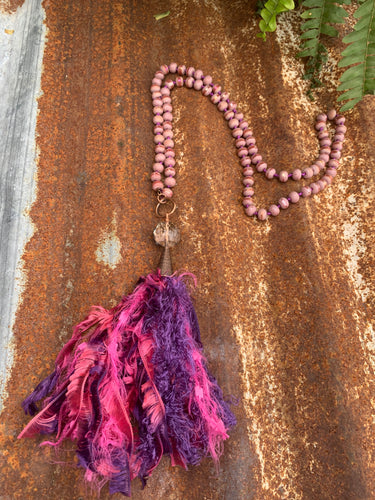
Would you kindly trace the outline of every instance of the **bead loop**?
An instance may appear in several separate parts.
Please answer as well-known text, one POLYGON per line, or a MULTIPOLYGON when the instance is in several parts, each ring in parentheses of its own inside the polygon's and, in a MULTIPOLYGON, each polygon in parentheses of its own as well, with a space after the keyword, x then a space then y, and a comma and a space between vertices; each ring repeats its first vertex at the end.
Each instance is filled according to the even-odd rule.
MULTIPOLYGON (((167 218, 174 213, 177 207, 176 203, 170 199, 164 198, 164 200, 163 201, 159 201, 157 205, 155 210, 157 217, 163 218, 167 218), (164 213, 161 213, 160 208, 164 207, 164 213), (168 207, 170 207, 169 211, 168 207)), ((159 195, 158 198, 159 200, 159 195)))

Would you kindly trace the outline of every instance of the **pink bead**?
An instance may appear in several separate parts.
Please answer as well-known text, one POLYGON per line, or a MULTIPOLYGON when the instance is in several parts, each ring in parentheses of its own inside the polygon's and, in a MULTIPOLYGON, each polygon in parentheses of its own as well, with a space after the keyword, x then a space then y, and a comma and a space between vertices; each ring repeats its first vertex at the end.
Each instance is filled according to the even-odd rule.
POLYGON ((331 159, 328 163, 328 167, 337 168, 339 167, 339 162, 337 160, 333 159, 333 160, 331 159))
POLYGON ((243 131, 239 128, 235 128, 237 129, 232 130, 232 136, 236 138, 244 136, 243 135, 243 131))
POLYGON ((222 112, 226 110, 228 106, 227 102, 225 101, 220 101, 217 105, 218 110, 222 112))
POLYGON ((334 150, 338 150, 341 151, 343 147, 342 142, 334 142, 332 145, 332 149, 334 150))
POLYGON ((161 94, 165 96, 169 96, 170 94, 170 89, 169 89, 166 87, 162 87, 160 93, 161 91, 161 94))
POLYGON ((154 84, 152 84, 150 88, 150 90, 153 94, 153 92, 157 92, 161 90, 160 85, 154 84))
POLYGON ((164 139, 163 135, 158 134, 154 136, 154 143, 158 144, 159 143, 163 143, 164 141, 164 139))
POLYGON ((334 179, 328 175, 324 175, 321 180, 327 184, 328 185, 332 184, 332 180, 334 179))
POLYGON ((166 187, 162 190, 162 195, 163 193, 164 197, 169 199, 172 198, 173 194, 173 192, 170 188, 166 187))
POLYGON ((228 101, 230 96, 228 92, 223 92, 221 95, 221 100, 226 101, 228 101))
POLYGON ((153 170, 156 172, 162 173, 164 169, 164 166, 160 163, 154 163, 153 166, 153 170))
POLYGON ((174 141, 170 139, 166 139, 164 142, 165 147, 168 148, 173 148, 174 146, 174 141))
POLYGON ((207 97, 211 94, 211 87, 207 85, 202 88, 202 94, 207 97))
POLYGON ((310 187, 306 186, 302 187, 301 191, 302 193, 302 197, 306 198, 307 197, 311 195, 312 193, 312 191, 310 187))
POLYGON ((324 168, 326 163, 325 162, 321 160, 317 160, 316 162, 315 160, 315 164, 319 166, 317 167, 320 167, 320 169, 324 168))
POLYGON ((336 132, 334 133, 339 134, 345 134, 347 129, 345 126, 346 125, 340 125, 340 126, 336 128, 336 132))
POLYGON ((241 158, 245 156, 248 156, 248 152, 247 148, 241 147, 243 148, 240 148, 237 152, 238 157, 241 158))
POLYGON ((338 125, 344 125, 346 119, 345 118, 343 115, 337 115, 335 119, 335 123, 338 125))
POLYGON ((326 126, 325 122, 319 121, 315 123, 315 129, 319 131, 324 130, 325 126, 326 126))
POLYGON ((164 121, 163 125, 163 129, 166 130, 172 130, 173 126, 172 128, 172 123, 169 121, 164 121))
POLYGON ((235 110, 237 106, 235 102, 231 101, 228 104, 228 109, 233 110, 235 110))
POLYGON ((322 113, 323 114, 319 114, 316 119, 318 121, 322 122, 326 122, 327 120, 327 115, 322 113))
POLYGON ((155 192, 156 191, 163 189, 164 185, 163 186, 163 182, 159 181, 154 181, 152 184, 152 188, 155 192))
POLYGON ((250 177, 244 177, 242 183, 244 186, 249 187, 252 185, 253 185, 253 179, 250 177))
POLYGON ((290 192, 288 196, 289 196, 290 202, 294 204, 299 202, 300 197, 298 193, 299 192, 293 191, 291 192, 290 192))
POLYGON ((164 104, 169 104, 171 103, 171 99, 170 95, 165 95, 161 98, 164 106, 164 104))
POLYGON ((254 205, 253 200, 252 202, 251 198, 244 198, 242 202, 243 206, 246 208, 252 205, 254 205))
POLYGON ((319 160, 323 160, 325 163, 329 161, 330 157, 329 158, 329 154, 325 153, 321 154, 319 154, 318 158, 319 160))
POLYGON ((220 85, 216 84, 214 85, 213 85, 212 89, 213 93, 218 94, 220 94, 222 89, 222 87, 220 85))
POLYGON ((160 173, 156 171, 154 171, 151 175, 150 177, 151 181, 160 181, 161 179, 161 173, 160 173))
POLYGON ((161 70, 160 70, 156 71, 156 72, 154 76, 154 78, 157 78, 161 80, 162 81, 164 79, 165 75, 161 70))
POLYGON ((172 130, 164 130, 162 136, 163 134, 164 138, 171 138, 169 139, 173 138, 173 134, 174 135, 172 130))
POLYGON ((162 100, 159 97, 158 99, 154 99, 153 102, 153 106, 162 106, 163 104, 162 100))
POLYGON ((319 156, 323 154, 327 154, 329 157, 330 151, 331 153, 331 148, 327 146, 328 147, 321 148, 320 150, 320 154, 319 156))
POLYGON ((244 117, 243 113, 237 112, 236 111, 235 117, 237 120, 242 121, 244 117))
POLYGON ((240 128, 245 129, 247 129, 249 124, 247 124, 249 123, 245 121, 241 121, 240 124, 240 128))
POLYGON ((246 145, 246 141, 242 138, 238 138, 240 139, 236 139, 235 144, 237 149, 238 148, 245 147, 246 145))
POLYGON ((173 158, 175 157, 175 153, 173 149, 167 149, 165 152, 165 156, 168 157, 173 157, 173 158))
POLYGON ((317 183, 311 183, 310 186, 309 186, 312 192, 312 194, 318 194, 320 192, 320 188, 317 183))
POLYGON ((167 65, 163 65, 160 67, 160 71, 165 75, 169 73, 169 67, 167 65))
POLYGON ((178 65, 176 64, 178 63, 173 62, 171 64, 170 62, 169 68, 169 72, 172 73, 176 73, 178 65))
POLYGON ((163 120, 166 121, 172 122, 173 118, 173 117, 172 113, 168 112, 164 112, 166 113, 163 113, 163 120))
POLYGON ((281 208, 285 210, 286 209, 289 207, 289 202, 287 198, 283 197, 281 198, 280 198, 278 202, 281 208))
POLYGON ((178 76, 176 79, 176 86, 179 87, 183 87, 184 83, 184 78, 182 76, 178 76))
POLYGON ((256 205, 251 205, 249 206, 245 209, 245 213, 249 216, 250 216, 254 215, 257 210, 258 209, 254 206, 256 205))
POLYGON ((252 187, 248 187, 251 185, 249 184, 248 183, 243 191, 243 195, 246 197, 252 197, 254 194, 254 189, 252 187))
POLYGON ((244 167, 245 167, 251 164, 251 161, 249 157, 248 156, 246 157, 242 157, 240 161, 240 164, 244 167))
POLYGON ((199 79, 200 80, 195 80, 194 85, 194 89, 197 90, 201 90, 203 86, 203 81, 199 79))
POLYGON ((255 145, 256 141, 254 137, 250 136, 246 138, 246 145, 250 147, 251 146, 255 145))
POLYGON ((336 110, 334 109, 332 109, 328 111, 327 116, 329 120, 333 120, 336 116, 336 110))
POLYGON ((266 220, 268 216, 267 210, 263 208, 260 208, 257 215, 258 219, 262 221, 266 220))
POLYGON ((225 112, 224 115, 225 120, 229 121, 230 120, 234 117, 234 112, 230 110, 229 110, 225 112))
POLYGON ((188 67, 186 71, 186 74, 190 77, 194 77, 195 69, 194 67, 188 67))
POLYGON ((273 168, 269 168, 271 169, 267 169, 267 171, 265 173, 266 178, 269 179, 273 179, 276 172, 277 171, 273 168))
POLYGON ((305 175, 303 176, 307 179, 311 178, 312 176, 313 178, 313 172, 312 168, 308 167, 306 168, 305 168, 303 172, 304 172, 305 175))
POLYGON ((322 180, 320 180, 315 183, 319 185, 317 186, 319 186, 321 191, 327 186, 327 183, 321 179, 322 180))
POLYGON ((332 142, 329 138, 325 138, 321 140, 320 139, 320 144, 322 147, 327 146, 331 146, 332 142))
POLYGON ((333 138, 333 141, 336 141, 343 142, 345 138, 344 134, 335 134, 333 138))
POLYGON ((157 124, 154 128, 153 130, 154 134, 155 135, 162 134, 163 130, 164 130, 162 125, 161 124, 157 124))
POLYGON ((156 154, 163 153, 165 152, 165 148, 164 145, 156 145, 155 148, 155 152, 156 154))
POLYGON ((203 77, 203 71, 198 69, 198 70, 195 71, 194 76, 196 80, 201 80, 203 77))
POLYGON ((302 174, 301 170, 297 168, 293 170, 292 175, 293 180, 298 181, 301 179, 302 175, 302 174))
POLYGON ((326 170, 326 174, 331 177, 333 178, 337 175, 337 171, 333 168, 329 168, 326 170))
POLYGON ((204 84, 205 85, 209 85, 211 86, 213 78, 212 80, 212 77, 210 75, 206 75, 208 76, 205 76, 203 80, 204 84))
POLYGON ((259 172, 265 172, 267 169, 267 163, 263 162, 260 162, 260 163, 256 165, 256 170, 259 172))
POLYGON ((258 151, 258 150, 257 146, 253 145, 251 145, 248 149, 250 155, 253 155, 257 153, 258 151))
POLYGON ((175 187, 176 183, 176 179, 175 181, 174 177, 167 177, 164 182, 166 187, 172 188, 175 187))
POLYGON ((238 127, 239 123, 239 122, 236 118, 232 118, 234 119, 229 120, 228 124, 229 128, 234 129, 238 127))
POLYGON ((319 174, 320 170, 320 167, 318 165, 314 164, 309 168, 312 168, 313 174, 314 176, 319 174))
POLYGON ((327 138, 329 138, 329 134, 327 130, 323 130, 325 131, 320 131, 317 135, 318 139, 321 140, 327 138))
POLYGON ((157 85, 160 87, 162 84, 162 82, 163 78, 154 77, 152 80, 152 84, 157 85))
POLYGON ((159 114, 160 116, 163 112, 163 107, 161 106, 156 106, 154 107, 153 108, 153 113, 155 114, 159 114))
POLYGON ((256 165, 257 164, 261 162, 262 160, 262 156, 258 154, 257 154, 252 157, 252 163, 256 165))
POLYGON ((243 130, 243 134, 245 138, 247 138, 254 135, 253 134, 253 133, 251 129, 247 128, 243 130))
POLYGON ((181 76, 186 74, 186 66, 184 65, 179 65, 177 69, 177 73, 181 76))
POLYGON ((193 77, 189 77, 185 79, 185 85, 187 88, 191 88, 195 85, 194 84, 195 81, 193 77))
POLYGON ((166 112, 172 112, 173 108, 171 104, 169 103, 164 103, 163 106, 163 111, 166 112))
POLYGON ((279 176, 279 181, 282 182, 287 182, 289 178, 288 172, 284 170, 282 171, 280 171, 279 176))
POLYGON ((164 161, 166 158, 164 154, 160 153, 155 155, 155 161, 159 163, 165 162, 164 161))
POLYGON ((332 159, 337 159, 337 160, 341 158, 341 152, 339 151, 332 151, 330 156, 331 156, 332 159))
POLYGON ((210 97, 212 98, 210 98, 212 103, 215 104, 219 103, 220 101, 220 96, 217 94, 215 94, 210 97))
POLYGON ((155 115, 153 118, 153 123, 155 124, 159 124, 163 123, 163 117, 159 115, 155 115))
POLYGON ((175 173, 175 169, 172 167, 167 167, 166 169, 165 167, 164 175, 167 177, 174 177, 176 172, 175 173))
MULTIPOLYGON (((250 176, 245 178, 247 179, 247 182, 246 186, 253 186, 254 184, 254 179, 250 176)), ((244 196, 249 196, 249 194, 245 194, 245 192, 243 192, 244 196)))
POLYGON ((270 212, 272 216, 276 216, 279 215, 280 211, 279 207, 276 205, 274 204, 269 207, 269 212, 270 212))
POLYGON ((174 167, 176 163, 175 159, 173 157, 169 157, 165 159, 164 164, 167 167, 174 167))
POLYGON ((153 92, 152 95, 152 99, 154 100, 161 97, 162 95, 160 91, 156 92, 153 92))

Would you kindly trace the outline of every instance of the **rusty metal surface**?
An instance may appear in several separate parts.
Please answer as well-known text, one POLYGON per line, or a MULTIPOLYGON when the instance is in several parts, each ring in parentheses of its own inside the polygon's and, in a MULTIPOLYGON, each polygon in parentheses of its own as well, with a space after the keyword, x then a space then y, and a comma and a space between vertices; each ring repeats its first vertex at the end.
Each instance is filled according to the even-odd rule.
MULTIPOLYGON (((174 249, 174 266, 195 272, 200 282, 194 299, 211 368, 225 391, 241 399, 235 410, 239 423, 226 444, 219 477, 208 460, 200 467, 185 471, 171 467, 165 458, 143 493, 135 480, 132 497, 152 499, 266 500, 277 499, 371 499, 375 497, 374 444, 374 183, 371 163, 375 156, 375 102, 370 96, 347 116, 348 131, 342 167, 332 187, 280 215, 276 220, 259 223, 244 217, 240 201, 241 176, 232 139, 223 120, 212 104, 194 91, 183 89, 173 92, 178 185, 175 191, 179 212, 174 221, 181 229, 183 243, 174 249)), ((43 61, 42 88, 37 126, 38 164, 38 196, 29 214, 36 229, 23 254, 27 282, 14 324, 15 354, 0 429, 1 499, 88 499, 96 496, 85 488, 80 471, 60 463, 72 459, 74 446, 65 446, 62 457, 36 445, 42 440, 15 440, 26 419, 19 406, 23 398, 52 367, 55 355, 93 302, 111 306, 159 261, 159 251, 151 239, 156 221, 148 178, 153 150, 149 85, 157 66, 174 60, 201 68, 229 91, 253 127, 259 148, 268 162, 287 169, 312 161, 318 148, 312 130, 315 113, 333 104, 338 48, 332 46, 326 86, 314 104, 306 99, 301 66, 294 58, 298 34, 297 14, 284 15, 281 29, 265 43, 256 38, 255 1, 160 1, 44 1, 48 38, 43 61), (172 14, 158 22, 152 16, 169 8, 172 14)), ((264 205, 284 194, 286 187, 256 178, 256 197, 264 205)), ((100 498, 110 498, 105 487, 100 498)))

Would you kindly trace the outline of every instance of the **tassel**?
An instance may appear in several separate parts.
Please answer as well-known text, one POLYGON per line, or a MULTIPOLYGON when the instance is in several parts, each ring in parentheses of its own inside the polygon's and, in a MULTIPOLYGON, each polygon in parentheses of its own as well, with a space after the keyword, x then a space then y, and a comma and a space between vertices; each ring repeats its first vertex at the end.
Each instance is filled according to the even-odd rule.
POLYGON ((223 441, 228 438, 228 431, 235 423, 235 419, 214 377, 209 373, 203 352, 197 317, 183 279, 186 274, 167 276, 158 271, 140 279, 132 295, 123 297, 119 305, 108 311, 100 307, 94 307, 86 319, 75 328, 72 337, 58 355, 54 372, 41 382, 23 404, 25 412, 34 416, 18 437, 29 437, 39 434, 56 434, 56 439, 41 444, 57 447, 66 439, 75 441, 79 464, 85 469, 85 479, 100 489, 108 480, 110 493, 118 492, 130 497, 130 483, 137 475, 144 485, 164 454, 170 455, 172 464, 184 467, 199 464, 203 458, 210 455, 216 464, 223 450, 223 441), (43 399, 42 409, 37 413, 37 402, 43 399))

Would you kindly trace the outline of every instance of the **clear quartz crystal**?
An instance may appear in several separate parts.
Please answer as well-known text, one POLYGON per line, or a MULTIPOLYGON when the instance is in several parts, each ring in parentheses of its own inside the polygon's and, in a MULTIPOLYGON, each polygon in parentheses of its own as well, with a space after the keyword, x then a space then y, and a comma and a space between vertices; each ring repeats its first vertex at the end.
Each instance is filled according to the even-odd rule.
POLYGON ((174 224, 164 221, 159 222, 153 232, 155 242, 159 245, 163 247, 171 248, 175 246, 180 240, 180 232, 178 228, 174 224))

